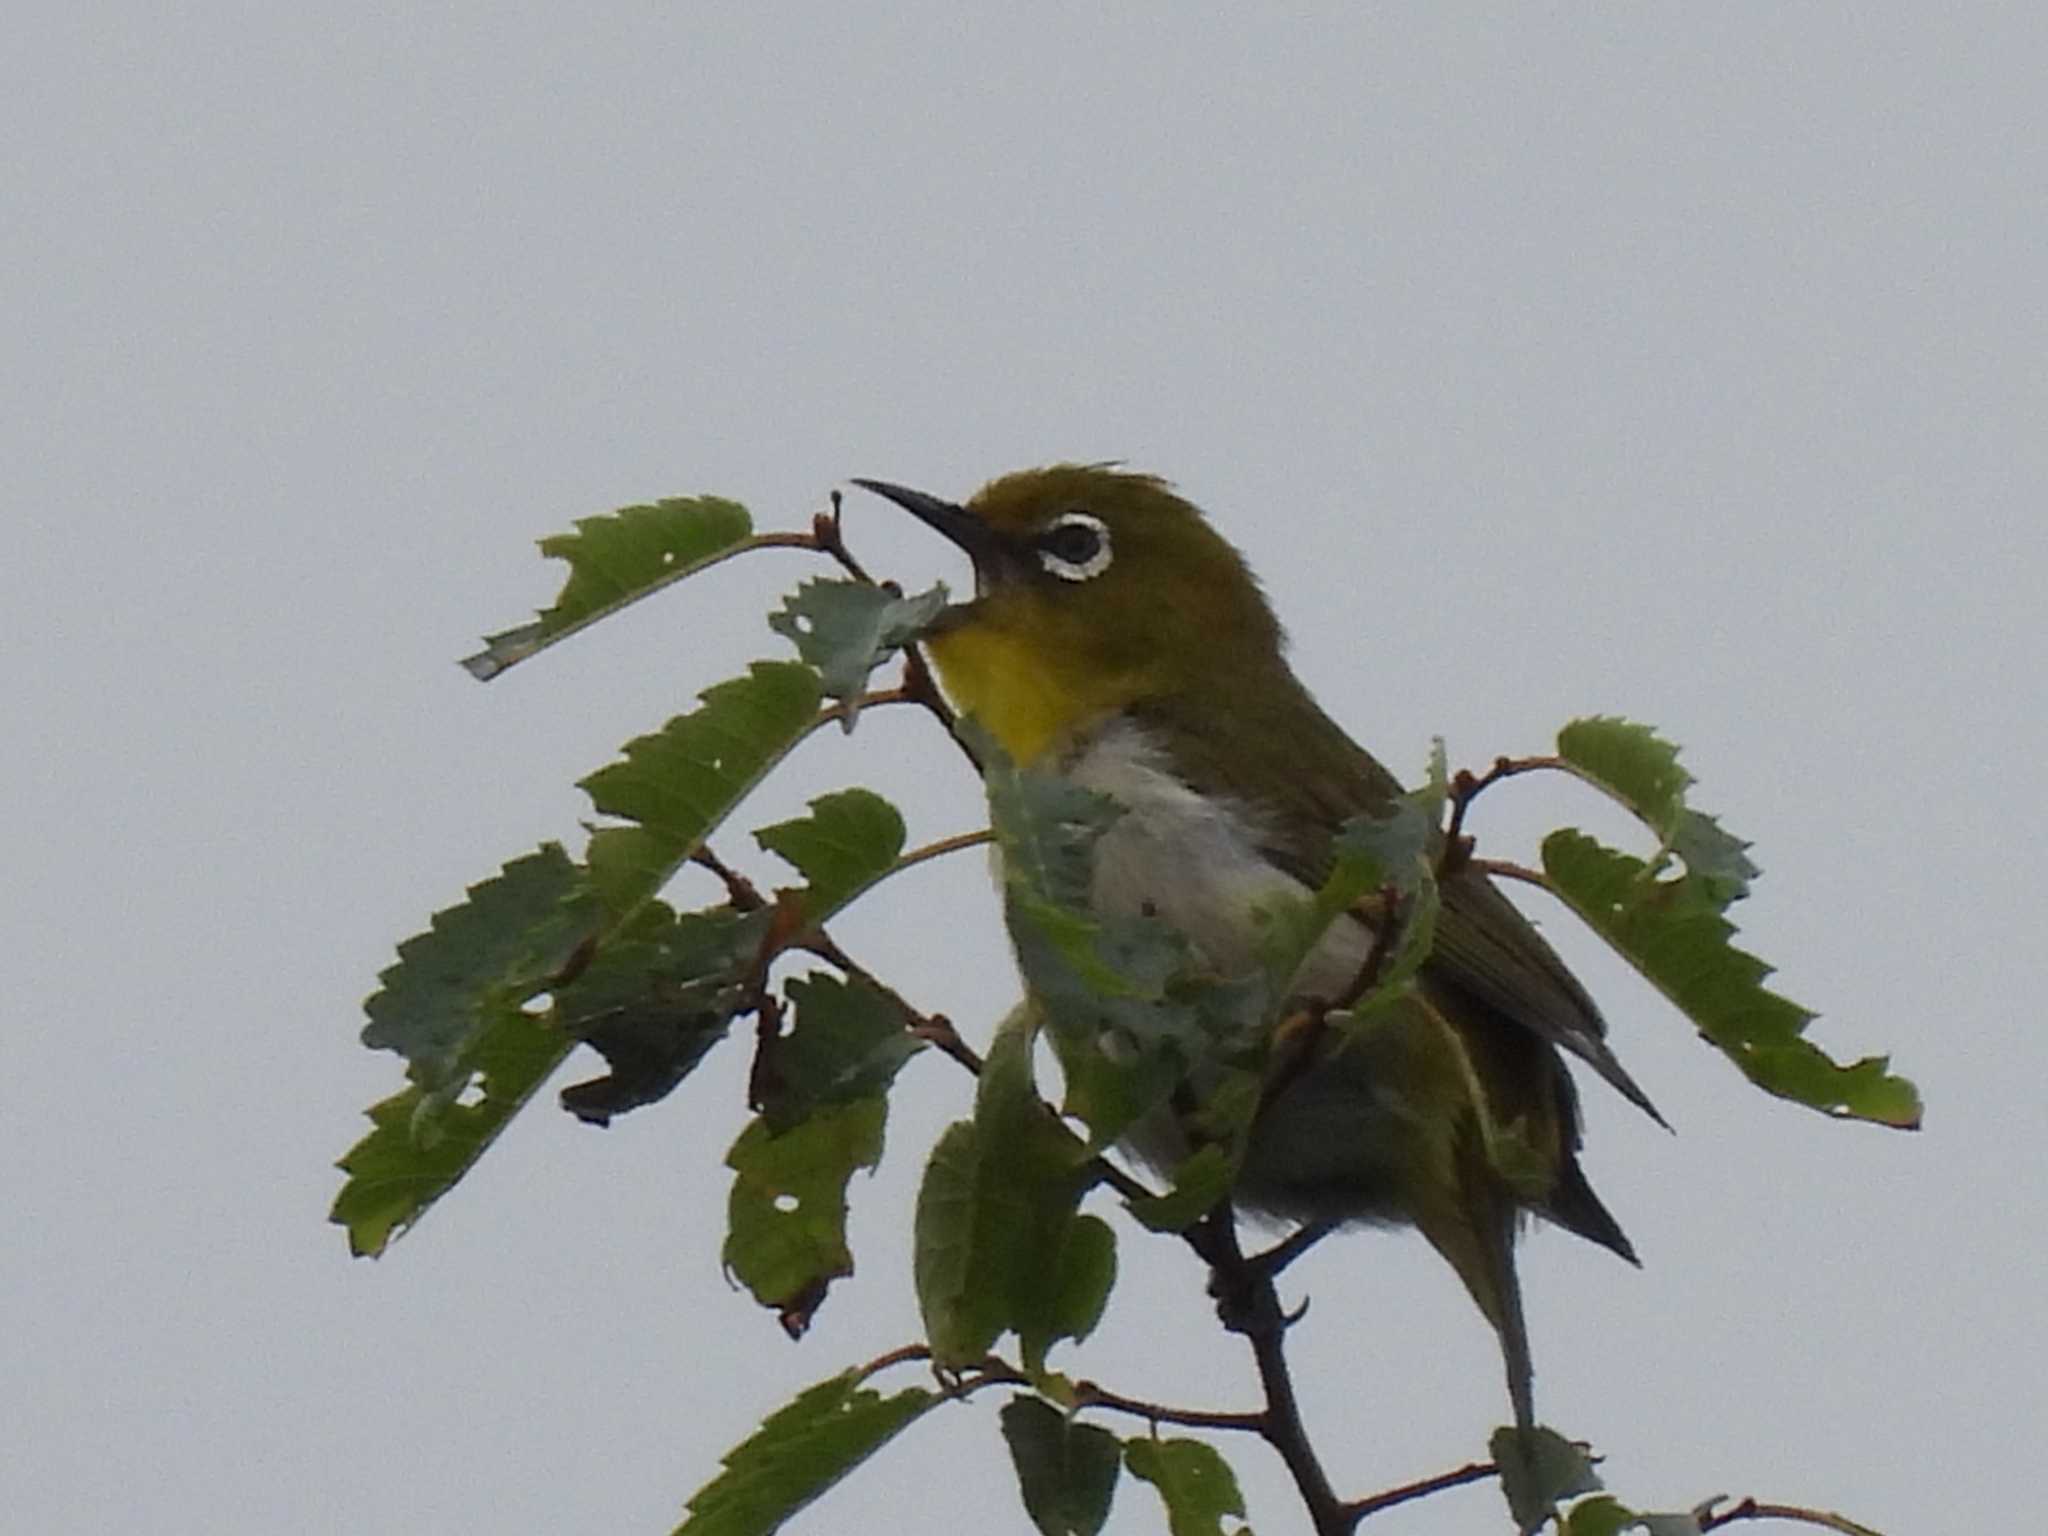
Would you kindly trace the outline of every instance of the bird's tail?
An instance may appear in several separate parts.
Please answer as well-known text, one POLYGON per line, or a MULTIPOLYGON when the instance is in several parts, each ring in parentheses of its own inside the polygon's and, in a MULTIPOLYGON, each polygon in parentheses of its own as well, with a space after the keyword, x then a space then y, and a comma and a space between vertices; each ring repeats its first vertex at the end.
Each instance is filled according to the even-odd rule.
POLYGON ((1525 1434, 1534 1427, 1532 1359, 1513 1252, 1517 1218, 1517 1203, 1487 1159, 1477 1126, 1468 1126, 1457 1159, 1460 1187, 1458 1204, 1418 1212, 1418 1224, 1424 1235, 1459 1274, 1476 1304, 1498 1333, 1516 1426, 1525 1434))

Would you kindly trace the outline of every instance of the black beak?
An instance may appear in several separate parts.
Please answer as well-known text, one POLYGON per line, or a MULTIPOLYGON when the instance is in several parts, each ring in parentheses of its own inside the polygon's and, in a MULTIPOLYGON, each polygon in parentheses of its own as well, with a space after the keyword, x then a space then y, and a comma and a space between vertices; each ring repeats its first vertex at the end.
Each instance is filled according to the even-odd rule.
POLYGON ((988 525, 964 507, 900 485, 872 479, 852 477, 850 482, 892 501, 944 536, 968 555, 979 573, 987 573, 1002 565, 1004 551, 1001 540, 988 525))

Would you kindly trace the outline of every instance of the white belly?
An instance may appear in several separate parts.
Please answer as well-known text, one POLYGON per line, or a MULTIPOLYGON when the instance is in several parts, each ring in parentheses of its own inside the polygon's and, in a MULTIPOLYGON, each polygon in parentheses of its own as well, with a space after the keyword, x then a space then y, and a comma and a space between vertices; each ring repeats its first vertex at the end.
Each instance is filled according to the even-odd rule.
MULTIPOLYGON (((1154 913, 1188 937, 1206 964, 1225 976, 1244 975, 1259 966, 1257 908, 1279 897, 1306 897, 1308 889, 1265 859, 1260 849, 1258 820, 1245 806, 1198 797, 1163 766, 1163 758, 1136 727, 1113 724, 1069 768, 1075 779, 1127 808, 1096 844, 1092 894, 1097 911, 1106 914, 1154 913)), ((1255 1126, 1236 1190, 1239 1208, 1251 1215, 1289 1219, 1400 1220, 1390 1192, 1402 1129, 1377 1083, 1373 1050, 1356 1043, 1298 1077, 1255 1126)), ((1294 980, 1297 994, 1339 997, 1369 956, 1370 937, 1362 925, 1344 920, 1333 927, 1294 980)), ((1121 1146, 1141 1161, 1169 1174, 1191 1150, 1172 1110, 1161 1107, 1126 1130, 1121 1146)))
MULTIPOLYGON (((1267 860, 1259 848, 1259 825, 1252 812, 1230 801, 1199 797, 1163 766, 1163 757, 1138 727, 1120 721, 1108 726, 1068 769, 1079 784, 1118 801, 1126 810, 1096 844, 1092 893, 1095 910, 1106 915, 1155 914, 1192 941, 1209 967, 1228 977, 1257 969, 1258 908, 1281 897, 1306 898, 1309 889, 1267 860)), ((1365 961, 1371 941, 1361 925, 1347 921, 1334 927, 1296 981, 1301 993, 1331 997, 1339 995, 1365 961)))

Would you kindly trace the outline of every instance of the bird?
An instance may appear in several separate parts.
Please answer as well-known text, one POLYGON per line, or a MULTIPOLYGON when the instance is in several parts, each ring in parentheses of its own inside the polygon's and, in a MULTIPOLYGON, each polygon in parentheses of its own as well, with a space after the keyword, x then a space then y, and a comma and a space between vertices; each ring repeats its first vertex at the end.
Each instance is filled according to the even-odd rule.
MULTIPOLYGON (((1333 840, 1348 819, 1388 811, 1402 784, 1324 712, 1289 664, 1284 630, 1242 554, 1165 479, 1112 464, 1061 463, 1002 475, 960 504, 881 479, 854 479, 945 537, 972 561, 975 596, 944 608, 922 639, 943 691, 1018 766, 1055 775, 1112 800, 1120 813, 1094 845, 1086 895, 1095 913, 1160 917, 1217 976, 1248 974, 1258 967, 1261 904, 1314 892, 1331 868, 1333 840)), ((1231 1195, 1236 1209, 1309 1232, 1355 1224, 1414 1226, 1448 1263, 1498 1336, 1517 1428, 1534 1427, 1532 1358, 1515 1265, 1514 1241, 1529 1216, 1544 1219, 1638 1264, 1635 1250, 1580 1168, 1580 1103, 1563 1054, 1573 1055, 1653 1117, 1662 1118, 1610 1050, 1600 1010, 1530 921, 1470 862, 1445 868, 1433 946, 1410 995, 1362 1035, 1313 1039, 1307 1063, 1271 1085, 1253 1120, 1231 1195)), ((1338 998, 1373 954, 1372 916, 1355 910, 1325 932, 1293 983, 1304 997, 1338 998)), ((1123 1143, 1142 1162, 1169 1171, 1190 1151, 1169 1110, 1140 1125, 1123 1143)))

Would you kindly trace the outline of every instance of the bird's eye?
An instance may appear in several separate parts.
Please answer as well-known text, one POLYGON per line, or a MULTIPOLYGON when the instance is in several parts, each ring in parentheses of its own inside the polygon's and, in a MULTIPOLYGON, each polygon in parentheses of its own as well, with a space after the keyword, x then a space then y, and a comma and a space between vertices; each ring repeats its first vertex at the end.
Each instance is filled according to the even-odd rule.
POLYGON ((1062 515, 1037 540, 1040 562, 1047 571, 1063 580, 1078 582, 1089 580, 1108 568, 1112 558, 1109 530, 1100 519, 1087 512, 1073 511, 1062 515))

